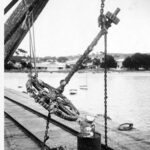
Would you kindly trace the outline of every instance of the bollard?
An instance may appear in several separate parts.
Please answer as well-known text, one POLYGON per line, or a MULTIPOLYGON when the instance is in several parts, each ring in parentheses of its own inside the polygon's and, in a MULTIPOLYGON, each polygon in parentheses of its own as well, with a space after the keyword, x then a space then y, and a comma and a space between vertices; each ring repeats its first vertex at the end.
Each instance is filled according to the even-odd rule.
POLYGON ((85 137, 81 134, 80 133, 77 137, 77 150, 101 150, 101 135, 97 133, 95 133, 94 136, 90 137, 85 137))

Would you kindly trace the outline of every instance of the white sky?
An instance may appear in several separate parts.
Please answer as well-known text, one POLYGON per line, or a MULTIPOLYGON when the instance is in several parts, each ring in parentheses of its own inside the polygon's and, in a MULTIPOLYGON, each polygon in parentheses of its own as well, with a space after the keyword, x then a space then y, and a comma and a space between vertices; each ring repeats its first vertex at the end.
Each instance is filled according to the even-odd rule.
MULTIPOLYGON (((64 56, 78 54, 82 54, 93 39, 99 31, 97 20, 99 15, 101 0, 50 0, 46 6, 35 23, 35 34, 36 48, 37 56, 64 56)), ((114 25, 109 29, 108 38, 108 52, 113 53, 136 53, 134 52, 149 53, 150 51, 150 0, 105 0, 105 12, 109 11, 113 12, 118 6, 121 10, 118 16, 120 19, 119 25, 114 25)), ((19 47, 27 50, 29 49, 29 45, 28 34, 19 47)), ((95 47, 93 52, 99 52, 103 50, 103 39, 101 39, 96 47, 95 47)), ((5 16, 5 18, 9 16, 11 11, 5 16)), ((9 2, 11 0, 5 0, 5 3, 9 2)))

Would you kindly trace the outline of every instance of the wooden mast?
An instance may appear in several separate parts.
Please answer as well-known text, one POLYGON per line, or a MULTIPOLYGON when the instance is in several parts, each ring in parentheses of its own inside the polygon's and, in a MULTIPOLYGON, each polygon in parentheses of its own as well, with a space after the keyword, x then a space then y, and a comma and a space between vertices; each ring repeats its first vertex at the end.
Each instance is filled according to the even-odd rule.
POLYGON ((24 20, 28 11, 32 11, 33 13, 33 22, 35 21, 45 6, 49 0, 26 0, 22 0, 19 4, 17 8, 15 9, 11 15, 7 20, 4 25, 4 41, 5 47, 4 58, 5 64, 9 61, 11 57, 14 53, 15 51, 18 47, 21 42, 24 38, 28 31, 28 29, 25 30, 21 27, 24 20), (25 3, 23 2, 25 1, 25 3))

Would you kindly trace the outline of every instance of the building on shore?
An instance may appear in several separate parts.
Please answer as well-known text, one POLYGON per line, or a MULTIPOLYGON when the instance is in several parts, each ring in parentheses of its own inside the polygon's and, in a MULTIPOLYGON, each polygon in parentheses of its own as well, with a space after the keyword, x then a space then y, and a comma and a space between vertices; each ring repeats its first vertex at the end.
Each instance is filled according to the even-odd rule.
POLYGON ((116 60, 117 64, 117 68, 121 69, 122 68, 122 64, 124 60, 124 58, 121 58, 116 60))
POLYGON ((73 67, 76 63, 78 59, 71 59, 73 60, 68 60, 66 63, 67 66, 69 66, 69 68, 73 68, 73 67))
POLYGON ((66 64, 65 63, 51 62, 40 62, 42 63, 37 63, 36 66, 38 70, 45 71, 54 71, 65 70, 66 68, 66 64))

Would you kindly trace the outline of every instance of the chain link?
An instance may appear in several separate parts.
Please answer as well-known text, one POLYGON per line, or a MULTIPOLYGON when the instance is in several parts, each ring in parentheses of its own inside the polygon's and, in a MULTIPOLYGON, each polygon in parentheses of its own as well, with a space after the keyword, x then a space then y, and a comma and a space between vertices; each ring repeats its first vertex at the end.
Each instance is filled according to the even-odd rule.
POLYGON ((104 5, 105 0, 101 0, 101 4, 100 9, 101 7, 100 11, 100 15, 98 19, 98 26, 100 27, 101 26, 102 27, 103 26, 104 18, 104 9, 105 3, 104 5))
POLYGON ((104 11, 104 9, 105 3, 104 5, 105 0, 101 0, 101 4, 100 15, 103 15, 104 11))
POLYGON ((105 122, 104 120, 105 134, 105 146, 106 150, 107 150, 108 146, 107 145, 107 97, 108 99, 107 92, 107 32, 104 36, 104 42, 105 52, 104 52, 105 54, 104 59, 105 63, 104 76, 104 109, 105 107, 104 112, 104 118, 105 122))
MULTIPOLYGON (((105 33, 104 38, 104 62, 105 66, 104 71, 104 109, 105 107, 104 112, 104 119, 105 135, 105 150, 109 149, 108 148, 107 141, 107 97, 108 99, 107 94, 107 62, 106 64, 107 60, 107 33, 105 33)), ((101 25, 101 28, 105 28, 105 23, 106 19, 104 13, 104 9, 105 3, 104 5, 105 0, 101 0, 101 4, 100 15, 98 19, 98 24, 100 28, 101 25)))
POLYGON ((46 142, 49 138, 48 133, 50 120, 51 116, 50 111, 49 111, 46 124, 46 128, 44 138, 43 146, 43 150, 45 149, 45 144, 46 142))

